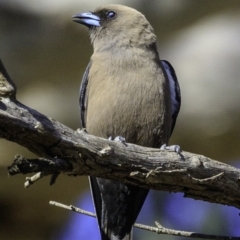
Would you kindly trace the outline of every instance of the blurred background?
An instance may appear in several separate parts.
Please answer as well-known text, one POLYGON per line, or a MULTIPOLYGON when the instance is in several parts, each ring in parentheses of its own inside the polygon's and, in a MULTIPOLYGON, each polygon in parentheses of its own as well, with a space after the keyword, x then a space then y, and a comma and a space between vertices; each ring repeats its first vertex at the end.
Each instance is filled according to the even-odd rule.
MULTIPOLYGON (((100 0, 96 1, 78 0, 0 0, 0 57, 18 89, 17 97, 19 101, 75 129, 79 128, 78 96, 80 81, 92 53, 87 28, 73 22, 71 16, 75 13, 92 10, 102 4, 117 3, 131 6, 144 13, 154 28, 159 41, 158 45, 161 58, 170 61, 174 67, 180 83, 182 96, 182 105, 171 143, 180 145, 183 150, 198 153, 235 166, 239 166, 240 154, 239 150, 240 140, 240 78, 240 0, 203 0, 199 1, 185 0, 134 0, 130 1, 100 0)), ((55 185, 49 187, 49 178, 43 179, 27 190, 22 187, 26 176, 7 177, 7 166, 11 165, 14 155, 21 154, 27 157, 35 156, 25 149, 13 143, 0 139, 0 239, 40 239, 64 240, 69 239, 99 239, 97 225, 95 219, 49 206, 49 200, 59 201, 66 204, 71 204, 93 211, 89 190, 87 177, 70 177, 61 175, 55 185)), ((156 219, 165 227, 189 231, 196 231, 211 234, 240 235, 239 222, 239 211, 234 208, 183 198, 183 194, 174 194, 151 191, 137 222, 153 225, 156 219)), ((177 237, 161 236, 141 230, 135 230, 135 239, 177 239, 177 237)))

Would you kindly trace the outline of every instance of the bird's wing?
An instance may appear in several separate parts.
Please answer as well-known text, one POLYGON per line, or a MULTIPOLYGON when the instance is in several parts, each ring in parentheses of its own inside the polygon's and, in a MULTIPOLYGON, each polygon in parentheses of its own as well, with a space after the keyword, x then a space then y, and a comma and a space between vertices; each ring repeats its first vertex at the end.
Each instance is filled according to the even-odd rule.
POLYGON ((162 65, 168 78, 170 89, 171 101, 172 107, 171 105, 172 113, 172 121, 171 134, 173 132, 178 114, 180 110, 181 102, 181 97, 180 88, 176 74, 173 67, 172 66, 169 62, 165 60, 161 60, 162 65))
MULTIPOLYGON (((102 204, 101 191, 100 193, 99 185, 97 181, 97 178, 95 177, 90 176, 89 178, 90 186, 93 202, 94 202, 94 206, 98 221, 100 227, 101 223, 101 222, 102 206, 103 208, 102 204)), ((102 231, 101 227, 100 229, 101 235, 103 234, 102 231)))
MULTIPOLYGON (((80 88, 79 102, 80 110, 80 118, 81 126, 82 128, 86 128, 86 124, 87 106, 87 93, 88 77, 91 66, 91 62, 88 63, 90 64, 88 64, 84 74, 82 80, 80 88)), ((89 178, 90 182, 91 190, 95 207, 95 209, 98 219, 99 222, 101 222, 101 217, 102 201, 98 183, 95 177, 91 177, 89 178)))
POLYGON ((88 63, 90 64, 88 64, 84 74, 82 80, 80 87, 79 101, 80 111, 80 120, 81 126, 82 128, 86 128, 86 113, 87 99, 86 95, 88 82, 88 76, 91 65, 91 62, 88 63))

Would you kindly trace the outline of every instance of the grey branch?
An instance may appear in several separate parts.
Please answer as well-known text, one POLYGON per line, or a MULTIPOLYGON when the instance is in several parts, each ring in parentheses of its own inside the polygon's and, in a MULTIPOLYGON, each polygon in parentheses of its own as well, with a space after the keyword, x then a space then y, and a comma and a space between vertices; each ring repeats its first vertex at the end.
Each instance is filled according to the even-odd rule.
POLYGON ((12 175, 19 173, 25 174, 30 173, 39 173, 35 176, 27 179, 26 187, 30 186, 34 182, 44 176, 48 175, 52 175, 51 184, 54 183, 60 173, 77 176, 78 175, 89 175, 122 181, 131 184, 151 189, 160 190, 171 192, 183 192, 184 196, 216 203, 234 206, 240 209, 240 190, 239 183, 240 171, 233 167, 197 154, 182 151, 180 155, 169 151, 143 147, 128 143, 124 144, 90 135, 84 130, 73 130, 55 120, 48 117, 24 105, 16 100, 16 88, 4 68, 2 63, 0 63, 0 137, 17 143, 27 148, 39 156, 39 158, 30 160, 20 156, 16 157, 13 164, 9 168, 9 174, 12 175))
MULTIPOLYGON (((225 236, 213 235, 199 233, 193 232, 182 231, 171 229, 166 228, 162 226, 159 222, 155 221, 156 227, 149 226, 137 223, 134 224, 134 227, 145 230, 157 233, 158 234, 164 234, 177 236, 194 238, 209 239, 228 240, 239 240, 240 238, 240 237, 225 236)), ((62 208, 79 213, 89 216, 93 217, 97 217, 94 213, 87 211, 83 210, 80 208, 70 205, 70 206, 54 201, 50 201, 49 204, 53 206, 56 206, 62 208)))

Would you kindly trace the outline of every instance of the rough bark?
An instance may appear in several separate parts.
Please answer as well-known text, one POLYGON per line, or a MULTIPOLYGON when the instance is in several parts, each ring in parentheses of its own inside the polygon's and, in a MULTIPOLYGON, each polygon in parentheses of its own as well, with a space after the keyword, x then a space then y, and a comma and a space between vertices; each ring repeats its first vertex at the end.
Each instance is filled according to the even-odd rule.
POLYGON ((19 173, 31 173, 41 172, 37 178, 51 174, 52 178, 51 182, 54 182, 59 173, 65 173, 69 175, 91 175, 110 179, 114 179, 147 188, 175 192, 183 192, 184 196, 207 201, 234 206, 240 209, 240 190, 239 183, 240 171, 233 167, 197 154, 186 152, 177 153, 168 151, 143 147, 127 143, 125 144, 89 135, 85 130, 79 130, 75 131, 52 119, 22 104, 16 100, 16 87, 9 77, 2 63, 0 61, 0 137, 17 143, 27 148, 41 158, 29 160, 19 156, 16 157, 13 164, 9 169, 9 173, 12 175, 19 173))

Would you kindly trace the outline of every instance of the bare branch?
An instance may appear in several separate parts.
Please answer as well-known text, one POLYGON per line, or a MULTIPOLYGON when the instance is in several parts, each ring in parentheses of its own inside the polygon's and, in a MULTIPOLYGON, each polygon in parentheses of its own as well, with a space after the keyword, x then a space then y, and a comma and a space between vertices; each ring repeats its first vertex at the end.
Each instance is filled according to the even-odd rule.
MULTIPOLYGON (((157 227, 149 226, 137 223, 134 224, 134 227, 144 230, 150 231, 159 234, 164 234, 177 236, 195 238, 208 239, 227 240, 239 240, 240 238, 240 237, 225 236, 215 235, 204 234, 200 233, 183 231, 176 230, 163 227, 157 220, 155 223, 157 227)), ((49 204, 55 206, 79 213, 89 216, 93 217, 97 216, 93 213, 71 205, 70 206, 54 201, 50 201, 49 204)))

